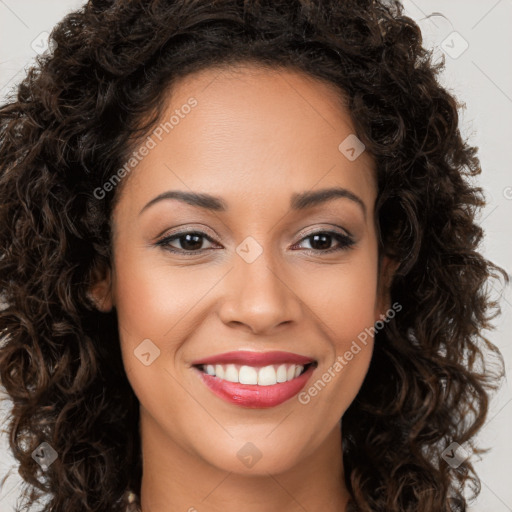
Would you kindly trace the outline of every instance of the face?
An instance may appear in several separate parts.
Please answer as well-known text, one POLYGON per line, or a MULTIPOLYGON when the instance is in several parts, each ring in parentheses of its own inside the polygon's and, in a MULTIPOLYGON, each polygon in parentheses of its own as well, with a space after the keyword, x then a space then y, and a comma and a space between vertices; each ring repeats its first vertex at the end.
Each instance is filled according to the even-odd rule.
POLYGON ((336 89, 297 72, 269 70, 248 66, 234 70, 211 69, 188 76, 174 86, 163 122, 175 115, 172 126, 151 133, 150 149, 124 180, 113 216, 113 262, 109 274, 92 289, 104 310, 116 307, 124 365, 130 382, 140 402, 142 436, 158 439, 159 447, 167 446, 228 472, 277 473, 293 467, 338 435, 340 418, 356 396, 366 374, 373 348, 371 335, 348 360, 347 356, 359 335, 380 319, 389 306, 383 283, 388 262, 384 259, 379 273, 374 204, 377 195, 374 161, 364 150, 356 159, 339 145, 356 131, 336 89), (262 454, 253 469, 240 463, 240 448, 262 454), (202 195, 200 200, 171 194, 177 192, 202 195), (337 189, 322 197, 319 190, 337 189))

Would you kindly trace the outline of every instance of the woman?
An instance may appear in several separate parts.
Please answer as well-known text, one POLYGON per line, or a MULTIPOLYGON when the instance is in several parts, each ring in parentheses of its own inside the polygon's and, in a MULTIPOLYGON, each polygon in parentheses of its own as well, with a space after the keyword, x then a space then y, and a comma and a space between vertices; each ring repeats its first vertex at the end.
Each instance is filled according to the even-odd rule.
POLYGON ((0 108, 1 226, 0 286, 6 306, 0 314, 2 382, 14 405, 9 426, 11 448, 27 486, 27 503, 46 495, 48 511, 101 511, 236 510, 419 511, 466 510, 465 486, 479 486, 468 452, 480 453, 473 440, 486 418, 489 396, 504 374, 501 354, 483 335, 498 307, 485 292, 490 279, 508 274, 477 252, 483 231, 475 222, 476 210, 485 204, 480 189, 469 182, 481 170, 476 150, 460 138, 456 100, 436 82, 439 69, 422 46, 420 30, 398 5, 371 1, 122 1, 92 0, 81 10, 70 14, 51 32, 55 47, 23 81, 16 97, 0 108))

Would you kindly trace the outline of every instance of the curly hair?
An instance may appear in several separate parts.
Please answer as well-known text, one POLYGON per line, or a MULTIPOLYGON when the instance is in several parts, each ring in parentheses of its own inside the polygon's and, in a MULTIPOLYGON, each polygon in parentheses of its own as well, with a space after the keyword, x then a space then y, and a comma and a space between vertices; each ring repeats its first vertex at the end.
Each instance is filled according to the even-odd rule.
POLYGON ((486 199, 472 179, 482 171, 476 150, 460 135, 458 109, 463 106, 440 85, 436 76, 443 68, 422 45, 421 31, 398 1, 360 0, 92 0, 61 20, 50 33, 56 48, 40 57, 0 111, 0 291, 3 304, 0 313, 0 376, 13 408, 8 427, 10 446, 23 479, 26 508, 44 495, 49 497, 45 512, 121 512, 126 506, 126 491, 139 491, 142 473, 138 402, 122 365, 116 312, 99 312, 87 297, 87 289, 111 265, 111 214, 122 187, 100 199, 93 193, 121 167, 139 139, 158 123, 168 90, 182 76, 214 66, 233 66, 250 62, 276 69, 292 69, 337 86, 350 111, 357 135, 377 163, 379 249, 399 262, 390 287, 391 298, 403 307, 375 336, 374 353, 363 385, 343 417, 343 460, 351 510, 366 512, 442 512, 466 510, 468 485, 477 496, 481 485, 469 458, 453 469, 440 455, 453 442, 472 447, 475 454, 487 451, 475 446, 473 438, 486 421, 490 392, 497 389, 504 374, 503 355, 483 334, 501 309, 489 291, 491 279, 509 280, 507 273, 477 251, 484 232, 474 219, 486 199), (30 455, 45 440, 58 452, 58 459, 44 472, 30 455))

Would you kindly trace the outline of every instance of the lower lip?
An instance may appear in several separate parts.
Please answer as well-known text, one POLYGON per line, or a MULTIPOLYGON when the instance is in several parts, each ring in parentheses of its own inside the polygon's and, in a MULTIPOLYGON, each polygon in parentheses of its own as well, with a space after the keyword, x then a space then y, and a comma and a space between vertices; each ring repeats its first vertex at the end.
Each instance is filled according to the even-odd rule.
POLYGON ((314 370, 314 365, 310 365, 304 373, 290 381, 267 386, 251 385, 230 382, 205 373, 197 368, 194 369, 199 373, 202 380, 211 391, 218 396, 226 401, 243 407, 256 408, 267 408, 276 406, 297 395, 304 386, 314 370))

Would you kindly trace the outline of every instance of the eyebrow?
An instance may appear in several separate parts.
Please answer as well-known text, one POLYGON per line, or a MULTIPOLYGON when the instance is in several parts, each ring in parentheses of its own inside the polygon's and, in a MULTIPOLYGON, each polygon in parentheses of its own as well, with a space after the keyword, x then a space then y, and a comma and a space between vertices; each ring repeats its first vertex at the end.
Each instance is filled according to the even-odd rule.
MULTIPOLYGON (((359 197, 347 189, 346 188, 329 188, 292 194, 290 202, 290 209, 297 211, 304 210, 338 198, 345 198, 359 204, 366 218, 366 205, 359 197)), ((226 202, 221 198, 204 193, 200 193, 180 191, 166 191, 149 201, 140 211, 139 215, 151 206, 163 200, 177 200, 193 206, 212 211, 223 212, 229 210, 226 202)))

